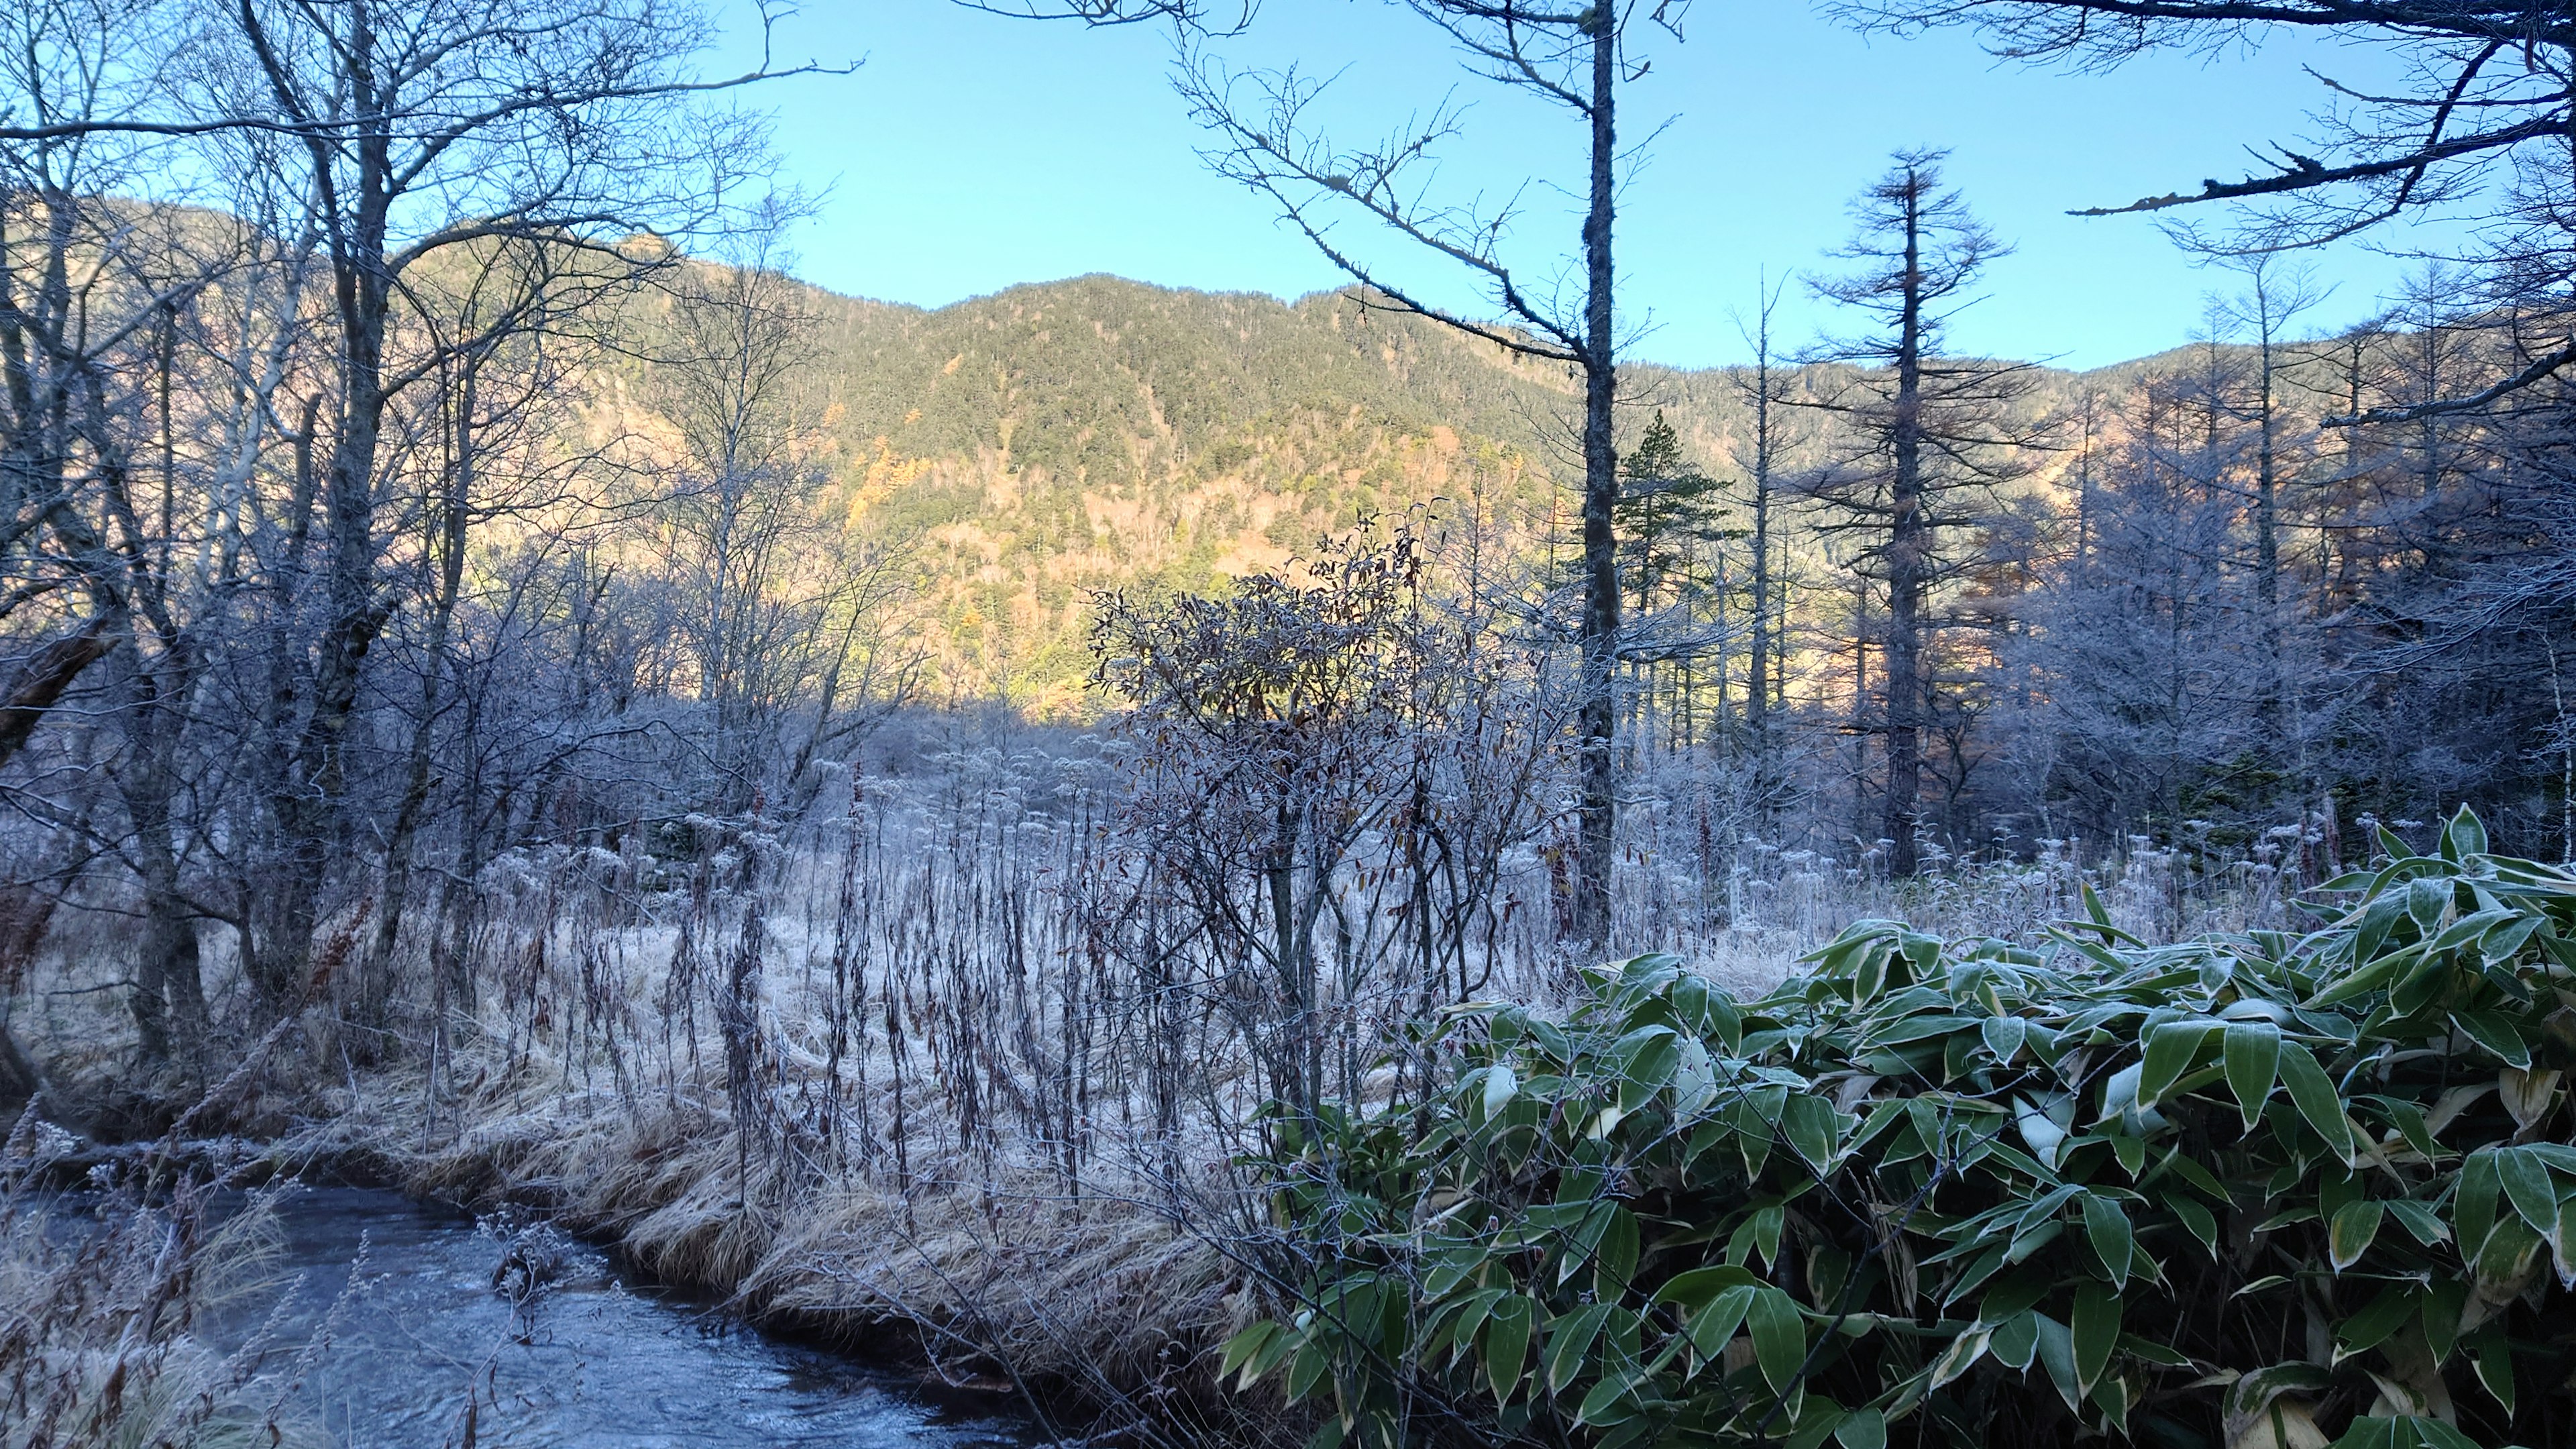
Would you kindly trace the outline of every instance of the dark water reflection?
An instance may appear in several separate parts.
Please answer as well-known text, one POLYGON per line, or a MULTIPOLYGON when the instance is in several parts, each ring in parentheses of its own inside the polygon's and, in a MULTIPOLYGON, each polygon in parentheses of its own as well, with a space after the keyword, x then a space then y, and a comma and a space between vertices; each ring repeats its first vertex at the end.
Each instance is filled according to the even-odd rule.
POLYGON ((506 1245, 464 1216, 417 1205, 396 1194, 352 1189, 296 1189, 280 1205, 287 1247, 280 1275, 297 1281, 284 1294, 257 1294, 201 1327, 227 1351, 257 1336, 277 1346, 267 1365, 281 1372, 319 1329, 325 1344, 300 1400, 332 1443, 376 1449, 433 1449, 462 1444, 470 1385, 478 1449, 660 1449, 664 1446, 860 1446, 864 1449, 1024 1449, 1041 1441, 1029 1424, 983 1401, 943 1405, 927 1401, 905 1377, 741 1328, 687 1297, 626 1279, 597 1249, 558 1238, 544 1246, 549 1286, 524 1316, 493 1285, 506 1245))

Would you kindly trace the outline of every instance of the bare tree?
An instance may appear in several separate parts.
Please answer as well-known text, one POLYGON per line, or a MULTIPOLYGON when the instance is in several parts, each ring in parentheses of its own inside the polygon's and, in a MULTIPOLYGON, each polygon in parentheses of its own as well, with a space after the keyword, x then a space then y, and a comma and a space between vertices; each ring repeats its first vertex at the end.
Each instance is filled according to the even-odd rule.
POLYGON ((1208 156, 1215 168, 1275 202, 1283 217, 1380 305, 1435 320, 1523 356, 1565 364, 1581 376, 1584 392, 1581 433, 1583 601, 1578 631, 1581 665, 1578 933, 1597 948, 1608 933, 1617 787, 1616 698, 1621 596, 1613 515, 1620 487, 1614 425, 1619 351, 1613 235, 1622 162, 1617 117, 1621 86, 1646 72, 1631 42, 1650 26, 1677 36, 1683 5, 1671 0, 1647 10, 1606 6, 1570 7, 1514 0, 1406 0, 1413 13, 1453 41, 1470 73, 1557 106, 1584 130, 1584 176, 1567 190, 1581 199, 1578 246, 1554 274, 1512 261, 1507 243, 1522 214, 1517 197, 1498 207, 1443 202, 1432 193, 1432 174, 1441 147, 1465 135, 1463 106, 1448 101, 1374 145, 1342 150, 1310 127, 1307 119, 1324 86, 1294 71, 1237 73, 1203 57, 1186 67, 1180 84, 1196 115, 1219 138, 1208 156), (1442 306, 1336 230, 1346 214, 1384 231, 1480 288, 1496 320, 1479 319, 1442 306))
POLYGON ((1753 798, 1757 821, 1766 822, 1778 803, 1780 751, 1775 705, 1783 683, 1786 649, 1785 618, 1775 572, 1774 512, 1777 464, 1782 453, 1779 410, 1788 400, 1789 372, 1779 367, 1771 327, 1787 278, 1777 286, 1763 282, 1746 340, 1755 352, 1750 376, 1739 370, 1735 376, 1753 412, 1749 455, 1738 458, 1746 473, 1751 519, 1751 650, 1745 717, 1755 759, 1753 798))
POLYGON ((2257 251, 2232 260, 2247 285, 2242 293, 2224 301, 2224 312, 2248 340, 2253 350, 2250 395, 2240 410, 2255 433, 2250 502, 2253 518, 2256 627, 2267 657, 2256 707, 2266 751, 2277 768, 2289 764, 2295 747, 2290 674, 2286 656, 2292 621, 2284 614, 2282 534, 2285 526, 2282 494, 2287 455, 2294 440, 2284 435, 2290 425, 2284 395, 2285 371, 2294 358, 2287 329, 2325 298, 2308 272, 2285 264, 2275 252, 2257 251))
POLYGON ((725 264, 693 263, 665 281, 666 317, 654 350, 653 395, 669 429, 676 468, 646 464, 648 476, 668 476, 647 512, 655 574, 675 592, 680 633, 692 658, 700 700, 711 710, 712 756, 722 783, 709 808, 741 812, 785 758, 779 789, 797 790, 817 753, 846 740, 903 691, 911 672, 890 635, 905 540, 858 534, 835 511, 820 422, 829 396, 810 380, 820 355, 810 297, 788 274, 780 237, 794 206, 782 201, 730 249, 725 264), (792 710, 813 714, 801 744, 789 745, 780 734, 792 710))
POLYGON ((1945 327, 1958 310, 1976 300, 1969 290, 1985 265, 2003 250, 1955 192, 1942 189, 1938 152, 1905 152, 1855 206, 1858 233, 1838 254, 1857 265, 1852 273, 1813 284, 1821 296, 1864 314, 1874 331, 1826 346, 1824 357, 1870 366, 1799 404, 1832 414, 1845 424, 1839 456, 1805 482, 1805 491, 1837 518, 1827 528, 1861 536, 1860 567, 1883 582, 1887 599, 1884 640, 1885 775, 1880 822, 1895 874, 1915 871, 1931 681, 1926 651, 1944 624, 1935 590, 1960 572, 1961 560, 1944 549, 1950 532, 1979 519, 1995 485, 2025 472, 2036 435, 2016 411, 2031 389, 2028 365, 1955 358, 1947 354, 1945 327))
MULTIPOLYGON (((237 83, 206 101, 212 115, 255 118, 293 142, 279 151, 313 208, 307 224, 322 261, 330 333, 328 385, 315 396, 312 495, 286 529, 302 537, 307 506, 318 513, 318 625, 309 640, 279 641, 264 728, 272 736, 268 806, 278 838, 274 888, 260 890, 250 976, 273 1011, 300 991, 347 785, 345 741, 369 654, 398 604, 379 574, 387 415, 400 393, 443 376, 446 347, 475 345, 468 337, 406 353, 392 350, 415 272, 458 247, 510 240, 585 248, 600 267, 635 273, 667 264, 668 249, 623 244, 638 230, 688 234, 717 224, 724 183, 756 156, 758 127, 747 119, 689 114, 677 99, 775 73, 706 82, 688 68, 710 33, 694 10, 653 0, 435 0, 396 9, 368 0, 329 6, 253 2, 235 9, 205 39, 237 83)), ((277 586, 279 628, 308 607, 298 565, 277 586)))

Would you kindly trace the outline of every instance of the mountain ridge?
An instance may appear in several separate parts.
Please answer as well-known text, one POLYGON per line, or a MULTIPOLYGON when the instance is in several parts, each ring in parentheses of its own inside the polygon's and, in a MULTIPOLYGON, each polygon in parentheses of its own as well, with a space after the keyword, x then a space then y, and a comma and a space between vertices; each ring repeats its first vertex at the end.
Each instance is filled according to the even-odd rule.
MULTIPOLYGON (((999 696, 1046 715, 1080 712, 1090 591, 1131 586, 1198 590, 1290 558, 1363 518, 1466 497, 1525 542, 1538 544, 1570 518, 1576 385, 1563 367, 1336 290, 1286 301, 1266 293, 1173 288, 1095 272, 1061 281, 1024 283, 934 309, 810 289, 827 448, 846 500, 865 526, 917 540, 917 600, 939 690, 952 697, 999 696)), ((1621 431, 1631 441, 1660 410, 1696 464, 1722 480, 1742 477, 1738 454, 1751 429, 1742 367, 1683 369, 1642 362, 1629 368, 1621 431)), ((2172 352, 2086 372, 2035 366, 2036 407, 2069 402, 2085 383, 2172 365, 2172 352)))

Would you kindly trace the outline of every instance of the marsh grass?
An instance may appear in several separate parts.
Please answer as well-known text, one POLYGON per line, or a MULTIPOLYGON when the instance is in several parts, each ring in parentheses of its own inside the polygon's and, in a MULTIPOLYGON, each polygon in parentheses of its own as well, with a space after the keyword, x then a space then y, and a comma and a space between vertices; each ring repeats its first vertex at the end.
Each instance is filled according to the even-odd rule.
POLYGON ((218 1182, 191 1173, 153 1187, 139 1174, 96 1171, 92 1187, 69 1194, 47 1186, 55 1160, 78 1144, 28 1111, 0 1150, 0 1446, 12 1449, 223 1449, 227 1446, 303 1444, 316 1439, 298 1398, 303 1381, 327 1344, 321 1337, 286 1343, 272 1321, 264 1321, 233 1351, 217 1351, 200 1334, 203 1318, 272 1296, 281 1242, 272 1203, 265 1193, 226 1193, 218 1182))
MULTIPOLYGON (((502 855, 439 908, 409 912, 398 959, 414 978, 395 998, 438 1005, 394 1022, 392 1050, 356 1052, 326 989, 291 1027, 302 1040, 203 1121, 268 1139, 277 1162, 329 1161, 455 1201, 528 1203, 618 1245, 652 1273, 730 1293, 735 1308, 854 1340, 907 1342, 947 1381, 1023 1386, 1035 1402, 1141 1438, 1267 1440, 1293 1426, 1276 1409, 1218 1392, 1215 1350, 1264 1308, 1264 1269, 1235 1250, 1259 1212, 1235 1164, 1264 1143, 1263 1085, 1248 1032, 1243 976, 1139 881, 1147 865, 1116 829, 1117 761, 976 746, 917 761, 908 774, 850 777, 798 821, 689 817, 607 847, 535 847, 502 855)), ((1740 994, 1763 990, 1854 919, 1897 916, 1936 932, 2028 936, 2079 911, 2090 884, 2122 927, 2152 941, 2217 927, 2286 923, 2296 860, 2212 862, 2130 841, 2090 864, 2063 842, 2019 862, 1942 862, 1923 878, 1888 881, 1867 848, 1711 847, 1680 780, 1664 780, 1665 802, 1632 810, 1621 939, 1676 954, 1740 994)), ((1373 959, 1329 960, 1330 989, 1295 1026, 1330 1044, 1337 1096, 1398 1103, 1431 1076, 1403 1028, 1447 1000, 1373 959)), ((238 1422, 239 1384, 175 1330, 150 1351, 72 1336, 39 1360, 66 1397, 46 1422, 96 1410, 116 1373, 118 1413, 199 1415, 209 1444, 238 1422)), ((1557 860, 1543 839, 1508 856, 1469 982, 1478 996, 1554 1006, 1573 980, 1557 860)), ((24 1017, 65 1060, 109 1061, 112 995, 82 990, 121 968, 77 930, 57 940, 63 991, 24 1017)), ((91 1260, 43 1259, 71 1302, 150 1300, 156 1289, 139 1241, 91 1260)), ((1357 869, 1335 882, 1356 918, 1387 907, 1357 869)), ((326 929, 357 934, 363 899, 326 929)))

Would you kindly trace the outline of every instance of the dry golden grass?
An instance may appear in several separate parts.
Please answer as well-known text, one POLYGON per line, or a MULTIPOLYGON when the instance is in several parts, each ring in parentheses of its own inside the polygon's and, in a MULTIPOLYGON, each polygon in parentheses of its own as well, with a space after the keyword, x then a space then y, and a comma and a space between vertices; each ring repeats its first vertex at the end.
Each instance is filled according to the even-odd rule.
POLYGON ((231 1213, 215 1213, 208 1185, 187 1181, 152 1204, 123 1189, 66 1196, 45 1188, 49 1159, 73 1145, 28 1114, 0 1148, 0 1449, 223 1449, 300 1444, 313 1439, 290 1372, 263 1371, 263 1340, 226 1355, 203 1343, 192 1328, 198 1316, 241 1296, 266 1291, 279 1246, 274 1217, 259 1196, 231 1213))

